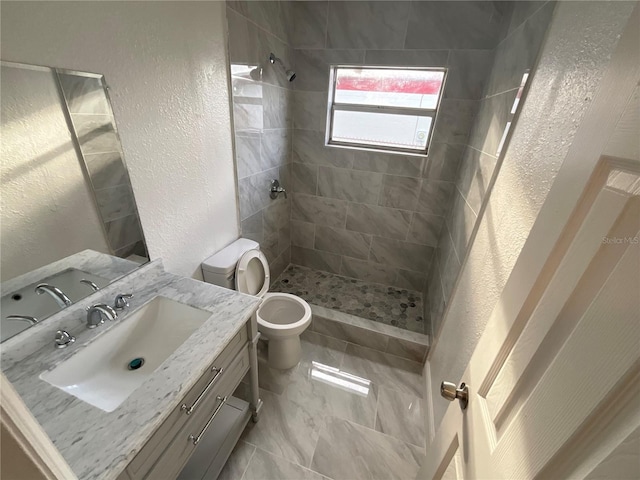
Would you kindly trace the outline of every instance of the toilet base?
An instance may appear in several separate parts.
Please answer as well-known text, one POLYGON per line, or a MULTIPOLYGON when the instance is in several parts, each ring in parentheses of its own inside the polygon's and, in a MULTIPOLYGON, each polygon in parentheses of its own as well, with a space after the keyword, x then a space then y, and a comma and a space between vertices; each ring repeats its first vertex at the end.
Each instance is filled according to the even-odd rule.
POLYGON ((301 358, 301 345, 299 335, 295 335, 287 338, 270 338, 268 342, 268 365, 273 368, 282 370, 286 370, 295 367, 299 362, 301 358))

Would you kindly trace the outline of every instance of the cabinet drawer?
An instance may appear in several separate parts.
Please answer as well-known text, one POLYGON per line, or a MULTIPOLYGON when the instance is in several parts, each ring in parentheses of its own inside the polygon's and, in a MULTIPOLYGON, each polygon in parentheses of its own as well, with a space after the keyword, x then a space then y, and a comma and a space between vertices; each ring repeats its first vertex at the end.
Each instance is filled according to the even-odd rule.
POLYGON ((204 409, 203 403, 207 388, 212 389, 221 383, 231 363, 241 349, 246 349, 247 339, 247 328, 243 327, 234 337, 212 364, 185 396, 181 405, 175 408, 127 467, 127 471, 131 478, 136 479, 143 477, 160 456, 170 441, 195 413, 200 409, 204 409), (201 399, 196 405, 197 398, 201 399))
POLYGON ((216 416, 223 412, 224 398, 230 398, 233 392, 249 368, 249 358, 248 349, 244 348, 233 361, 229 367, 222 375, 220 383, 208 393, 202 401, 201 408, 194 412, 184 427, 178 433, 158 460, 144 478, 151 480, 160 479, 175 479, 197 447, 197 443, 207 430, 216 416))

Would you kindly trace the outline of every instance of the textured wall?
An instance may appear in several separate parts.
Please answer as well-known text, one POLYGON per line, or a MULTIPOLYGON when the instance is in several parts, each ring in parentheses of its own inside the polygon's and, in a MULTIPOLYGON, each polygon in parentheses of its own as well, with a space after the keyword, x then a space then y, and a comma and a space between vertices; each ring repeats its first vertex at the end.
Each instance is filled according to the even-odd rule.
POLYGON ((511 4, 512 9, 504 16, 501 29, 505 37, 496 48, 493 64, 464 154, 456 178, 456 183, 443 227, 438 242, 434 264, 429 276, 426 292, 434 337, 440 329, 442 317, 461 267, 483 200, 487 194, 498 160, 498 149, 508 124, 514 119, 512 110, 524 73, 530 73, 536 60, 555 6, 555 2, 522 1, 511 4))
POLYGON ((151 259, 162 257, 168 270, 174 273, 201 278, 200 262, 238 237, 238 228, 228 90, 224 3, 218 2, 8 2, 1 3, 1 57, 5 60, 52 66, 104 74, 110 89, 111 100, 130 174, 151 259))
POLYGON ((93 198, 74 147, 53 71, 49 70, 6 67, 1 68, 2 138, 0 145, 0 176, 2 184, 1 207, 1 257, 0 272, 4 281, 88 248, 109 254, 93 198))
POLYGON ((290 262, 290 232, 291 198, 286 198, 281 194, 276 200, 269 197, 271 179, 279 179, 283 187, 291 192, 290 169, 292 130, 292 92, 293 84, 287 81, 283 69, 268 62, 271 51, 288 65, 292 64, 292 51, 290 45, 290 4, 285 2, 228 1, 227 13, 234 121, 235 147, 241 235, 259 242, 269 261, 272 278, 277 277, 290 262))
POLYGON ((463 267, 437 342, 430 353, 431 389, 433 396, 434 423, 436 431, 449 404, 439 397, 439 384, 443 379, 459 383, 472 354, 520 253, 543 203, 574 138, 578 126, 601 80, 615 46, 636 2, 560 2, 556 8, 530 89, 492 191, 475 240, 470 247, 467 260, 463 267))
POLYGON ((321 1, 293 3, 295 64, 298 75, 295 86, 292 186, 294 193, 292 209, 292 262, 360 279, 422 291, 454 187, 455 177, 492 61, 494 48, 501 39, 500 23, 505 9, 501 2, 346 2, 321 1), (428 158, 330 148, 324 146, 329 68, 330 64, 356 64, 449 67, 449 74, 428 158))

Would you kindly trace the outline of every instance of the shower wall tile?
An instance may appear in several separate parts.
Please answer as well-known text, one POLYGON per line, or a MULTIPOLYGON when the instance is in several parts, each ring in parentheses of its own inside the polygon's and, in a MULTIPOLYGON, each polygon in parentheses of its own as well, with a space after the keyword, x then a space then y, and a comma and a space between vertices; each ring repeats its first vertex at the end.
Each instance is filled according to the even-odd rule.
POLYGON ((353 169, 367 171, 375 172, 419 178, 424 171, 427 160, 421 156, 415 156, 379 153, 375 153, 360 151, 353 151, 353 169))
POLYGON ((423 48, 427 44, 430 48, 463 49, 493 49, 497 45, 500 33, 501 11, 494 1, 462 1, 450 2, 428 1, 413 1, 411 7, 404 48, 408 49, 417 48, 423 48))
POLYGON ((318 181, 318 167, 314 165, 310 165, 299 163, 292 163, 292 192, 314 195, 316 194, 318 181))
POLYGON ((360 203, 375 204, 378 202, 382 180, 382 174, 334 168, 330 167, 320 166, 318 172, 318 194, 321 196, 342 199, 360 203))
POLYGON ((329 147, 325 146, 324 133, 319 131, 303 130, 294 129, 293 148, 293 161, 303 163, 349 168, 353 165, 354 152, 348 149, 329 147))
POLYGON ((512 2, 514 3, 510 17, 508 28, 505 33, 510 34, 516 29, 525 21, 534 14, 542 7, 545 5, 549 6, 549 2, 547 0, 541 1, 530 1, 526 0, 524 1, 512 2))
POLYGON ((390 238, 405 239, 410 227, 411 219, 411 213, 406 211, 376 206, 352 203, 350 203, 346 215, 346 229, 363 233, 367 233, 390 238))
POLYGON ((370 259, 375 262, 398 267, 403 269, 421 272, 427 272, 431 263, 434 251, 434 247, 391 239, 380 237, 374 237, 371 246, 370 259))
POLYGON ((314 248, 315 236, 315 225, 312 223, 293 220, 291 222, 291 242, 293 246, 302 247, 310 249, 314 248))
POLYGON ((472 124, 478 108, 478 102, 474 100, 461 100, 449 99, 443 98, 441 104, 433 134, 434 141, 455 144, 466 144, 472 124))
POLYGON ((485 81, 490 73, 494 54, 493 50, 451 50, 448 62, 449 68, 444 93, 444 98, 459 99, 478 99, 482 97, 485 85, 485 81))
POLYGON ((292 14, 294 18, 291 35, 292 44, 297 48, 325 48, 328 11, 328 1, 294 1, 292 4, 292 14))
POLYGON ((95 190, 96 201, 104 223, 107 222, 130 215, 136 214, 135 201, 129 185, 122 185, 99 190, 95 190))
POLYGON ((398 269, 395 280, 393 281, 392 285, 410 290, 418 291, 422 291, 424 289, 426 281, 426 274, 424 273, 401 269, 398 269))
POLYGON ((511 117, 510 113, 517 95, 518 90, 514 89, 501 94, 483 99, 480 103, 480 109, 469 140, 469 145, 481 151, 490 155, 496 156, 505 129, 511 117))
POLYGON ((258 38, 257 29, 251 28, 246 18, 231 8, 227 7, 226 12, 228 27, 228 37, 229 59, 231 64, 257 65, 259 52, 258 47, 258 38))
POLYGON ((259 132, 263 130, 264 126, 264 109, 262 103, 253 99, 234 99, 233 107, 234 117, 234 128, 236 133, 245 132, 259 132))
POLYGON ((463 159, 460 169, 457 186, 465 200, 476 215, 479 213, 482 202, 488 190, 490 181, 496 166, 497 158, 481 152, 471 147, 467 147, 463 159))
POLYGON ((227 5, 245 17, 283 41, 289 43, 289 27, 287 21, 289 17, 287 10, 287 2, 273 1, 259 1, 261 2, 233 0, 234 1, 227 1, 227 5))
POLYGON ((261 133, 261 170, 264 170, 276 167, 280 167, 290 163, 291 155, 292 129, 278 129, 274 130, 266 130, 261 133))
POLYGON ((119 218, 105 223, 105 228, 110 245, 116 250, 142 240, 142 231, 137 214, 119 218))
POLYGON ((314 130, 320 132, 325 132, 327 99, 327 94, 323 92, 316 92, 294 91, 294 102, 293 111, 294 127, 297 129, 314 130))
POLYGON ((441 324, 444 311, 446 306, 442 288, 440 271, 437 263, 435 263, 430 273, 427 290, 427 294, 429 309, 429 314, 431 321, 431 334, 432 338, 436 338, 441 324))
MULTIPOLYGON (((496 50, 496 62, 489 78, 485 95, 490 96, 512 89, 518 88, 521 83, 523 75, 532 69, 555 7, 555 2, 547 2, 546 4, 509 33, 509 37, 499 44, 496 50)), ((517 15, 525 15, 531 12, 527 9, 514 8, 514 14, 518 11, 517 15)), ((530 5, 534 10, 536 6, 530 5)), ((516 23, 520 20, 514 19, 516 23)))
POLYGON ((395 66, 411 66, 434 67, 446 67, 448 63, 449 50, 443 49, 441 50, 366 50, 365 59, 365 65, 395 66))
POLYGON ((407 210, 414 210, 420 193, 422 179, 418 178, 390 175, 384 175, 381 191, 378 204, 382 206, 407 210))
POLYGON ((404 35, 410 8, 410 2, 396 1, 342 1, 340 2, 329 2, 329 10, 327 38, 327 48, 355 48, 378 49, 402 49, 404 45, 404 35))
POLYGON ((315 241, 314 246, 316 250, 324 251, 337 254, 364 260, 368 258, 371 241, 371 236, 356 232, 352 232, 347 230, 321 226, 316 226, 315 241))
POLYGON ((446 257, 442 257, 443 262, 439 263, 440 267, 441 280, 443 297, 449 299, 461 268, 461 264, 456 254, 452 250, 451 254, 446 257))
POLYGON ((466 202, 458 190, 456 189, 453 200, 451 210, 447 217, 447 223, 453 242, 456 252, 459 258, 463 258, 466 251, 471 234, 477 218, 476 215, 466 202))
POLYGON ((259 210, 259 212, 241 221, 241 232, 242 237, 251 239, 261 244, 263 241, 263 212, 259 210))
POLYGON ((455 181, 457 172, 465 149, 465 145, 455 144, 449 144, 436 142, 431 144, 428 156, 428 160, 422 174, 423 178, 429 178, 434 180, 449 181, 455 181))
POLYGON ((454 184, 449 182, 445 182, 429 179, 425 179, 422 183, 417 206, 417 211, 437 216, 444 216, 449 209, 451 194, 454 188, 454 184))
POLYGON ((60 82, 67 104, 70 113, 75 114, 100 114, 111 115, 111 109, 107 100, 103 87, 102 78, 89 77, 73 74, 67 74, 59 72, 58 75, 60 82))
POLYGON ((262 166, 261 151, 261 139, 259 134, 253 134, 248 133, 236 135, 235 140, 237 171, 238 178, 242 179, 253 174, 258 173, 263 170, 262 166))
POLYGON ((414 243, 418 243, 436 247, 438 245, 438 241, 441 229, 444 222, 444 218, 445 217, 416 212, 413 216, 411 227, 407 237, 407 240, 414 243))
POLYGON ((116 134, 115 125, 113 119, 110 115, 98 115, 70 114, 75 128, 77 137, 83 154, 91 154, 113 152, 120 152, 120 143, 116 134))
POLYGON ((280 170, 275 168, 238 180, 238 194, 240 202, 240 218, 243 220, 250 216, 267 207, 273 201, 269 196, 269 188, 271 180, 280 176, 280 170))
POLYGON ((345 276, 354 278, 365 281, 390 285, 395 285, 395 281, 397 273, 397 268, 388 266, 348 257, 343 257, 340 274, 345 276))
POLYGON ((365 50, 327 49, 301 49, 295 51, 295 63, 297 74, 295 85, 296 90, 327 92, 329 83, 330 65, 340 64, 345 65, 360 65, 364 63, 365 50))
POLYGON ((389 337, 383 334, 370 330, 346 323, 325 318, 314 314, 313 317, 313 331, 330 337, 341 339, 350 343, 382 352, 386 350, 389 341, 389 337))
POLYGON ((122 185, 129 185, 129 178, 120 153, 118 152, 110 152, 101 154, 83 155, 93 186, 97 190, 122 185))
POLYGON ((338 274, 340 270, 341 257, 342 256, 326 252, 294 246, 291 246, 291 261, 293 263, 315 269, 338 274))
POLYGON ((339 228, 344 226, 347 213, 347 202, 340 200, 300 194, 294 194, 292 197, 292 219, 304 221, 316 224, 339 228))
POLYGON ((280 87, 269 85, 263 85, 263 124, 265 129, 282 128, 287 128, 291 126, 292 117, 291 114, 292 110, 291 91, 280 87))

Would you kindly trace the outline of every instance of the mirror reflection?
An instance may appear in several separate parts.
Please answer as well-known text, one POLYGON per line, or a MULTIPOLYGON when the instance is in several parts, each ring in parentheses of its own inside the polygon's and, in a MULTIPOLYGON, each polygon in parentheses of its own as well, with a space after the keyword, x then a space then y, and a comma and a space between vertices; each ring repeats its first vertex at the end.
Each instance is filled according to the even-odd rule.
POLYGON ((148 260, 147 250, 103 75, 5 62, 1 62, 0 118, 1 122, 0 173, 2 184, 0 203, 0 289, 1 341, 9 338, 132 271, 148 260))

